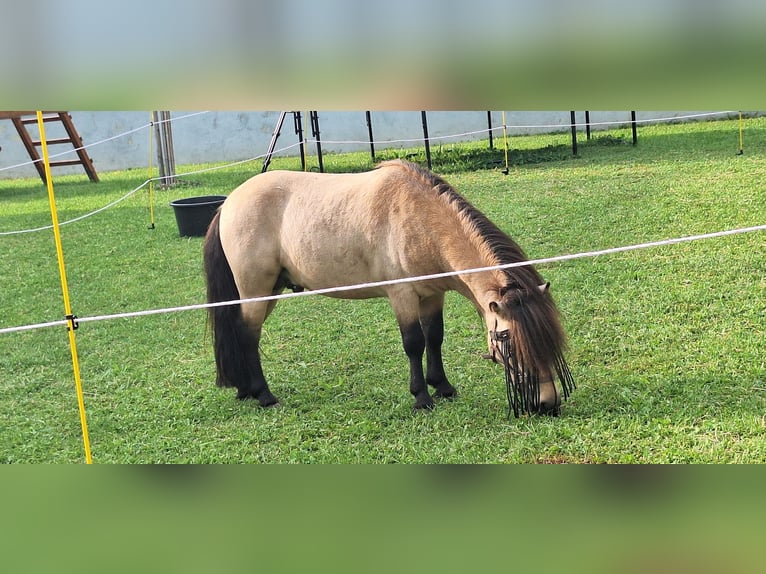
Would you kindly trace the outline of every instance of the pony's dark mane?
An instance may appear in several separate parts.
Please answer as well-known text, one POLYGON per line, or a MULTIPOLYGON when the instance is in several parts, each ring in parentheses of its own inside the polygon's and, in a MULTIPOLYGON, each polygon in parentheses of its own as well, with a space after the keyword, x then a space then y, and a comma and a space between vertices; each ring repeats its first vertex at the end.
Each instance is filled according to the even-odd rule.
MULTIPOLYGON (((499 265, 529 260, 520 246, 480 211, 455 190, 451 185, 438 175, 417 164, 401 160, 393 160, 382 163, 377 167, 400 166, 426 183, 436 195, 444 197, 448 203, 476 233, 486 245, 496 261, 494 263, 499 265)), ((536 270, 531 266, 520 267, 503 270, 509 281, 519 283, 520 287, 527 289, 535 288, 543 282, 536 270)))

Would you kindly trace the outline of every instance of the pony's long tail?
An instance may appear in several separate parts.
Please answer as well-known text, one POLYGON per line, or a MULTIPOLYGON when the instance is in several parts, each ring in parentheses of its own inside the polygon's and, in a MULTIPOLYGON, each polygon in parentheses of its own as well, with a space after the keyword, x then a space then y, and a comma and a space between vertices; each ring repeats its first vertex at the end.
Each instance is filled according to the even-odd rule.
MULTIPOLYGON (((236 386, 248 369, 243 348, 247 343, 240 304, 234 304, 209 308, 209 320, 212 332, 217 375, 216 384, 222 387, 236 386)), ((207 288, 207 301, 211 303, 236 300, 240 297, 229 263, 225 256, 220 237, 220 211, 214 217, 208 229, 204 246, 204 266, 207 288)))

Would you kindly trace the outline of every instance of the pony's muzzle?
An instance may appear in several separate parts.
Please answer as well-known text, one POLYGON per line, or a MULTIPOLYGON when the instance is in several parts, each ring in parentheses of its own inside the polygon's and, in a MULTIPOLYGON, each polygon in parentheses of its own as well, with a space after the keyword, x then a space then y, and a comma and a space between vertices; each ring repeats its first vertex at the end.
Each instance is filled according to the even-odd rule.
POLYGON ((556 416, 560 415, 561 398, 555 384, 552 380, 540 383, 540 398, 537 410, 537 413, 541 415, 556 416))
POLYGON ((554 417, 558 417, 560 413, 560 403, 553 404, 543 401, 539 404, 538 414, 543 415, 554 417))

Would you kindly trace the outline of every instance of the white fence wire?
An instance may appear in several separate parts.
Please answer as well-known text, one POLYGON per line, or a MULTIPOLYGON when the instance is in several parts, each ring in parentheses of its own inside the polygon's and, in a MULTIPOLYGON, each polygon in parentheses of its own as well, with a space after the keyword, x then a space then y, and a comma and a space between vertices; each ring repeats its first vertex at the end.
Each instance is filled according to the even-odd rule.
MULTIPOLYGON (((405 283, 418 282, 457 276, 532 265, 540 265, 585 258, 589 258, 702 240, 762 231, 766 231, 766 224, 742 228, 732 229, 708 233, 596 250, 555 256, 507 264, 453 271, 427 275, 372 282, 282 294, 212 303, 205 303, 120 313, 77 318, 77 323, 84 323, 146 316, 196 310, 247 303, 274 301, 291 298, 321 295, 329 295, 339 292, 382 287, 405 283)), ((58 326, 69 325, 69 319, 60 320, 0 329, 0 334, 58 326)))

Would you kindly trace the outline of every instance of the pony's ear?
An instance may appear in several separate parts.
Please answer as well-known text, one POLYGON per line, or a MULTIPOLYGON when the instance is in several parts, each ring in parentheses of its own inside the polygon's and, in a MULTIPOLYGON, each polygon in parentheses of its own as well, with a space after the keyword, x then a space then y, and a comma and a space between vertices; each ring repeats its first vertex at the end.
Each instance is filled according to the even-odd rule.
POLYGON ((550 287, 550 282, 545 282, 545 283, 538 286, 539 289, 541 293, 544 293, 548 291, 550 287))
POLYGON ((489 310, 495 314, 499 313, 500 308, 498 303, 492 300, 489 304, 489 310))

